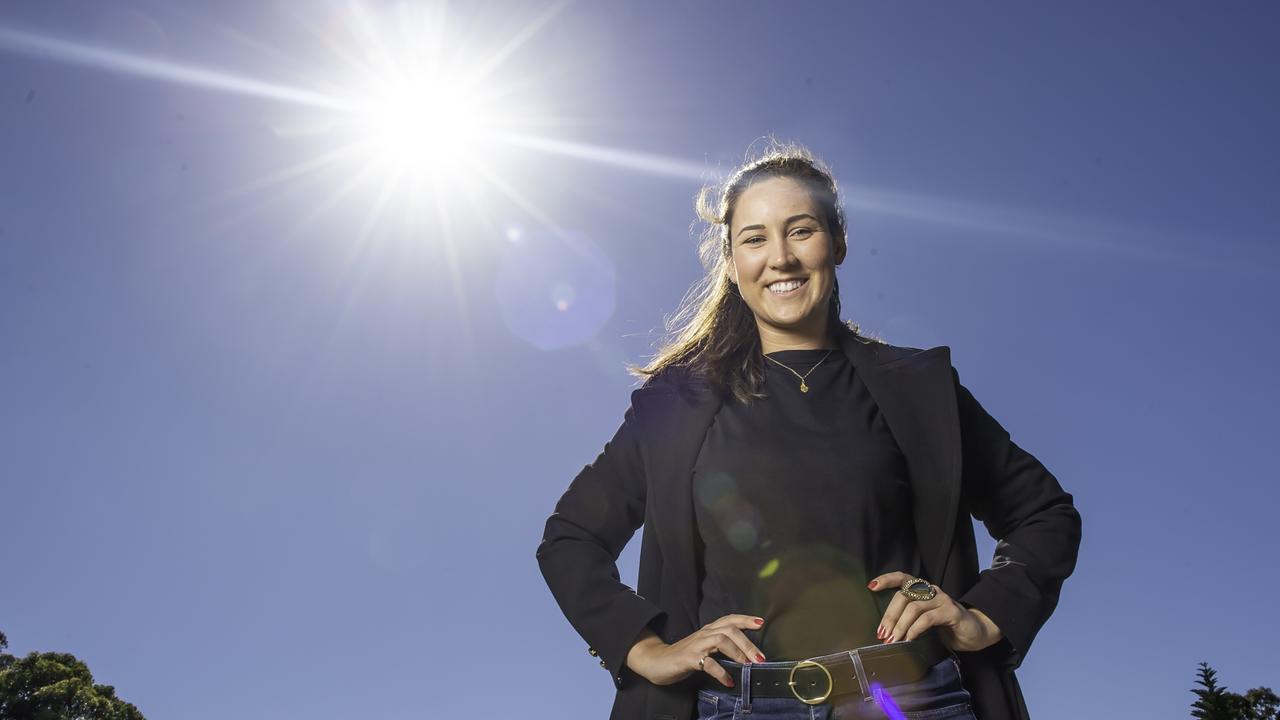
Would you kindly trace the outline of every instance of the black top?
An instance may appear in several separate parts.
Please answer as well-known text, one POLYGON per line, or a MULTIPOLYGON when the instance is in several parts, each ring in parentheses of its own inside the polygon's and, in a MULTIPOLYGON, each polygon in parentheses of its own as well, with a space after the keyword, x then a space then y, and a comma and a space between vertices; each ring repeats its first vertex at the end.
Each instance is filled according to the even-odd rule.
POLYGON ((865 587, 871 578, 894 569, 918 574, 920 566, 912 520, 910 492, 904 458, 876 404, 843 352, 839 349, 778 350, 767 355, 806 376, 807 392, 800 392, 800 378, 766 358, 765 398, 746 406, 731 397, 725 401, 710 426, 695 465, 693 485, 703 596, 699 610, 701 626, 732 612, 764 617, 763 629, 744 631, 770 661, 797 660, 877 643, 875 632, 893 592, 874 592, 865 587))

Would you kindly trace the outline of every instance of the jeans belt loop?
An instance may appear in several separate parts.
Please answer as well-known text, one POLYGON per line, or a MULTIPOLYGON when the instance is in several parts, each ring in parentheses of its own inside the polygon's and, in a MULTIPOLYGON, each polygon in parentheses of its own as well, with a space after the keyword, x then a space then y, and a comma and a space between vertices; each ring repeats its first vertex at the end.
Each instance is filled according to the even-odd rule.
POLYGON ((742 701, 741 706, 742 713, 751 713, 751 670, 752 664, 748 662, 742 665, 740 680, 741 684, 740 692, 742 701))
POLYGON ((863 702, 869 702, 873 701, 870 685, 859 653, 855 649, 848 652, 854 669, 856 678, 863 696, 862 698, 863 702))

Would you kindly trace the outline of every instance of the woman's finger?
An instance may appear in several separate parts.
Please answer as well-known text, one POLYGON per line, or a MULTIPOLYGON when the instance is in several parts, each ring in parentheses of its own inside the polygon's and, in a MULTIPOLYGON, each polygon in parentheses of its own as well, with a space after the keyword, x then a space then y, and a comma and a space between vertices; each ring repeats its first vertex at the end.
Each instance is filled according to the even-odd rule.
POLYGON ((948 607, 943 605, 922 612, 907 628, 902 636, 902 640, 914 640, 930 628, 945 624, 944 620, 948 607))
POLYGON ((894 629, 898 623, 902 614, 907 608, 911 601, 907 598, 899 593, 895 593, 892 598, 880 624, 880 633, 878 636, 881 640, 888 641, 892 634, 894 629))
POLYGON ((711 647, 706 652, 718 650, 727 658, 743 664, 751 662, 748 652, 732 634, 736 632, 741 636, 741 632, 731 628, 721 628, 710 633, 711 647))
POLYGON ((721 617, 703 626, 704 628, 717 629, 727 627, 758 630, 763 626, 764 619, 757 616, 740 614, 729 614, 721 617))
POLYGON ((899 594, 898 597, 905 601, 902 609, 892 626, 887 628, 886 642, 896 642, 904 639, 906 631, 923 613, 938 606, 937 598, 927 601, 912 601, 904 595, 899 594))
POLYGON ((739 662, 764 662, 764 656, 760 649, 743 633, 743 629, 759 629, 762 625, 762 619, 755 616, 735 614, 724 616, 709 624, 703 628, 716 630, 729 634, 747 659, 743 660, 735 656, 732 658, 739 662))
POLYGON ((874 577, 868 584, 869 588, 877 592, 890 589, 899 589, 903 583, 912 576, 900 571, 894 571, 874 577))
POLYGON ((727 687, 733 688, 735 685, 734 681, 730 673, 723 668, 714 658, 710 657, 710 651, 701 658, 702 662, 701 667, 697 667, 697 661, 695 660, 695 670, 700 670, 707 673, 727 687))
POLYGON ((901 586, 910 576, 901 572, 886 573, 873 579, 868 586, 876 592, 893 591, 889 604, 881 620, 877 633, 877 637, 882 640, 887 640, 898 621, 899 617, 910 601, 907 597, 899 592, 901 586))
POLYGON ((764 662, 764 658, 763 654, 754 643, 751 642, 739 628, 734 627, 724 630, 742 653, 746 660, 741 662, 747 663, 764 662))

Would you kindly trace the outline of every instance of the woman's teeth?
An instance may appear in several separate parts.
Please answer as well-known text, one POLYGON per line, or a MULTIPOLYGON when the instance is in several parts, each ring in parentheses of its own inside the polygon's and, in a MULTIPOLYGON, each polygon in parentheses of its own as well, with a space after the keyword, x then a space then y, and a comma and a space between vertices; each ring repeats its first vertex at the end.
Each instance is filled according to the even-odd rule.
POLYGON ((807 282, 807 278, 800 281, 793 281, 776 283, 767 288, 775 294, 782 295, 787 294, 797 289, 807 282))

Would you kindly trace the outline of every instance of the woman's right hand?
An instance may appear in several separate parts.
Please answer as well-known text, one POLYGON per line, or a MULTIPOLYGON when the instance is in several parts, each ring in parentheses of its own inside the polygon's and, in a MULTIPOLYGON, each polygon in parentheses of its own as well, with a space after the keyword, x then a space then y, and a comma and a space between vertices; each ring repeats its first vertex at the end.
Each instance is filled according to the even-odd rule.
POLYGON ((645 628, 639 640, 633 645, 626 658, 627 667, 656 685, 668 685, 684 679, 694 672, 706 672, 727 687, 734 687, 734 682, 730 674, 709 656, 718 651, 731 660, 744 664, 765 661, 762 653, 743 633, 742 629, 760 629, 763 619, 748 615, 730 614, 714 620, 688 636, 670 645, 666 644, 650 628, 645 628), (699 663, 704 657, 708 658, 699 668, 699 663))

